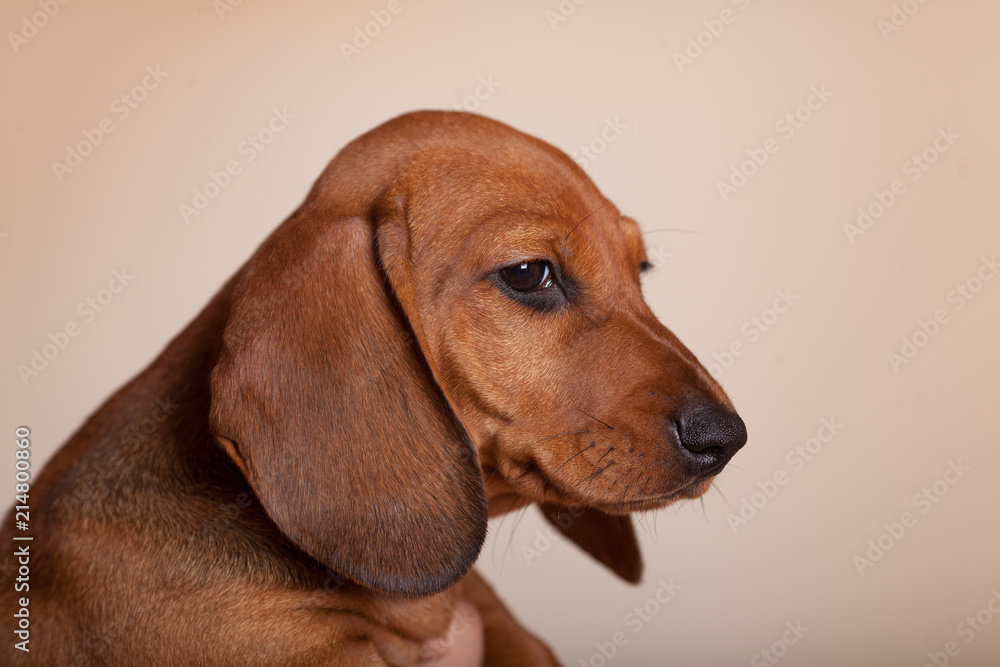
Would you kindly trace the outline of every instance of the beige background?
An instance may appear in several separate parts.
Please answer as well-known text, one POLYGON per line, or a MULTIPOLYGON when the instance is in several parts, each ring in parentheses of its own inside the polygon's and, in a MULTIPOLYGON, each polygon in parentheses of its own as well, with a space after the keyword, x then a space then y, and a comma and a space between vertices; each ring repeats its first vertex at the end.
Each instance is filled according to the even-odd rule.
MULTIPOLYGON (((627 640, 609 664, 710 666, 769 663, 758 655, 797 621, 809 631, 780 658, 786 665, 920 665, 955 641, 954 666, 994 666, 1000 655, 1000 615, 976 633, 960 625, 1000 591, 996 420, 1000 395, 1000 279, 987 282, 960 310, 951 292, 1000 251, 998 212, 1000 5, 992 1, 896 2, 898 30, 889 31, 893 2, 626 2, 563 0, 566 21, 550 24, 559 2, 409 1, 350 63, 340 48, 388 2, 245 1, 226 11, 207 1, 78 0, 60 8, 27 42, 3 47, 3 215, 0 242, 3 312, 0 400, 8 461, 0 462, 2 498, 13 496, 13 430, 20 423, 31 426, 36 468, 107 395, 146 364, 299 201, 333 153, 358 134, 403 111, 468 105, 572 152, 598 138, 609 119, 625 127, 586 168, 603 191, 647 229, 683 228, 699 234, 660 232, 646 235, 657 269, 645 283, 655 311, 707 364, 737 341, 744 350, 720 376, 748 425, 751 440, 705 498, 641 518, 647 574, 639 588, 625 585, 561 540, 547 549, 536 512, 494 523, 479 565, 521 619, 550 642, 567 665, 603 664, 597 646, 622 631, 627 640), (243 171, 187 225, 177 209, 232 159, 243 171), (885 214, 851 244, 843 228, 898 178, 905 188, 885 214), (16 370, 70 321, 81 330, 26 386, 16 370), (51 166, 106 117, 115 129, 60 182, 51 166), (914 358, 894 371, 887 357, 941 308, 949 319, 914 358), (778 150, 724 202, 716 184, 771 137, 778 150), (916 521, 883 557, 860 574, 854 559, 907 511, 916 521), (239 143, 266 126, 276 106, 295 117, 251 163, 239 151, 239 143), (76 308, 123 268, 135 279, 88 323, 76 308), (799 299, 754 341, 741 330, 770 307, 778 289, 790 289, 799 299), (949 128, 959 136, 915 182, 904 164, 949 128), (730 516, 781 471, 787 480, 746 525, 733 530, 730 516), (817 434, 823 417, 844 426, 799 470, 785 456, 817 434), (149 65, 166 76, 124 120, 112 102, 141 83, 149 65), (788 139, 774 124, 806 102, 814 85, 830 95, 788 139), (625 616, 655 596, 661 578, 682 588, 636 631, 625 616), (912 498, 945 475, 951 460, 969 469, 931 506, 912 498), (721 34, 703 33, 701 55, 680 68, 674 58, 706 29, 705 20, 721 34), (473 99, 480 77, 496 83, 473 99)), ((0 11, 2 31, 19 33, 40 8, 37 1, 7 0, 0 11)))

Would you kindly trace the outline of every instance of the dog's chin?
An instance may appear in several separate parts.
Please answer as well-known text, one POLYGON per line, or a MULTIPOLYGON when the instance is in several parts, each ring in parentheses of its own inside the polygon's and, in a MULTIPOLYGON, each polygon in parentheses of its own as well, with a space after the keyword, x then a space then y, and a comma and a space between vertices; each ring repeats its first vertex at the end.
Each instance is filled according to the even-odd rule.
POLYGON ((697 499, 707 492, 715 478, 715 474, 698 478, 657 495, 613 499, 606 497, 567 497, 558 492, 539 497, 524 489, 519 489, 514 485, 507 485, 494 478, 488 478, 487 488, 489 500, 489 516, 498 516, 533 503, 546 502, 568 507, 584 507, 594 509, 612 515, 623 515, 661 509, 681 500, 697 499))
POLYGON ((707 492, 714 480, 714 476, 696 479, 692 482, 673 491, 661 495, 649 497, 624 499, 616 502, 596 501, 585 503, 590 507, 612 515, 623 515, 638 512, 651 511, 661 509, 681 500, 697 499, 707 492))
POLYGON ((697 479, 682 490, 682 495, 679 496, 679 499, 696 499, 702 496, 708 491, 715 479, 715 473, 713 475, 697 479))

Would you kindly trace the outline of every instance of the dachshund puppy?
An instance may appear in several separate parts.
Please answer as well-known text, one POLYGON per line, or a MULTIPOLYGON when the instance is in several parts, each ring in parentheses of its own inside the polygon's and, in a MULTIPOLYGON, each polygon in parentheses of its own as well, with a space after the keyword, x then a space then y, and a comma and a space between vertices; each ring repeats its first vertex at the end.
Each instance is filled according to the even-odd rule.
MULTIPOLYGON (((34 535, 30 592, 0 591, 8 626, 19 597, 30 597, 30 653, 3 644, 10 665, 413 665, 425 643, 445 633, 459 600, 475 605, 485 627, 486 665, 557 665, 549 649, 519 625, 473 570, 491 516, 536 502, 566 536, 628 581, 638 581, 642 566, 629 514, 700 496, 747 438, 728 397, 689 350, 654 316, 641 295, 640 274, 648 265, 639 227, 606 199, 571 158, 546 143, 472 113, 416 112, 393 119, 347 145, 323 172, 306 199, 152 364, 110 397, 56 454, 31 488, 34 535), (173 407, 154 432, 136 438, 136 428, 159 404, 173 407)), ((4 544, 14 535, 12 514, 2 532, 4 544)))

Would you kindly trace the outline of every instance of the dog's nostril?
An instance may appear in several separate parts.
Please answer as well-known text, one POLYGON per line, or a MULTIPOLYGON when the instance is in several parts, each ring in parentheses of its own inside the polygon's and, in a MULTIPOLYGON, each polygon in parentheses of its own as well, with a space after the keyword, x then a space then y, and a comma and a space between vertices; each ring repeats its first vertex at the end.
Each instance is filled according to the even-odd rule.
POLYGON ((707 406, 703 404, 684 409, 674 420, 680 445, 693 455, 696 471, 701 475, 723 466, 746 444, 747 432, 743 420, 733 412, 720 406, 707 406))
POLYGON ((715 461, 720 461, 724 458, 726 458, 723 450, 721 447, 711 446, 697 451, 696 453, 704 457, 709 457, 715 461))

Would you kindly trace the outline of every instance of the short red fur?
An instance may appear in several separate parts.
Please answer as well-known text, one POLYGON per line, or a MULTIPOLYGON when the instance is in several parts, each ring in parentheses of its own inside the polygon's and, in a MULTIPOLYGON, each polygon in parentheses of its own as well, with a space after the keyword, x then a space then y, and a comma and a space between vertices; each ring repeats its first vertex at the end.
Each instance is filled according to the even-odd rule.
MULTIPOLYGON (((413 665, 423 643, 447 630, 456 598, 471 601, 484 617, 488 665, 557 665, 549 648, 521 627, 472 568, 484 541, 488 517, 533 503, 569 538, 628 581, 637 582, 643 569, 629 514, 704 494, 713 477, 691 473, 667 423, 671 409, 693 397, 732 410, 728 397, 689 351, 653 314, 641 296, 640 269, 647 258, 638 226, 604 197, 576 164, 558 149, 494 121, 467 113, 416 112, 393 119, 352 142, 330 163, 306 199, 152 364, 110 397, 55 455, 33 487, 32 653, 2 648, 10 665, 413 665), (496 277, 500 268, 540 260, 559 268, 560 303, 542 310, 513 299, 496 277), (148 438, 125 437, 165 398, 178 407, 148 438)), ((12 610, 17 596, 9 585, 0 592, 1 609, 12 610)), ((9 545, 14 525, 9 516, 0 540, 9 545)))

